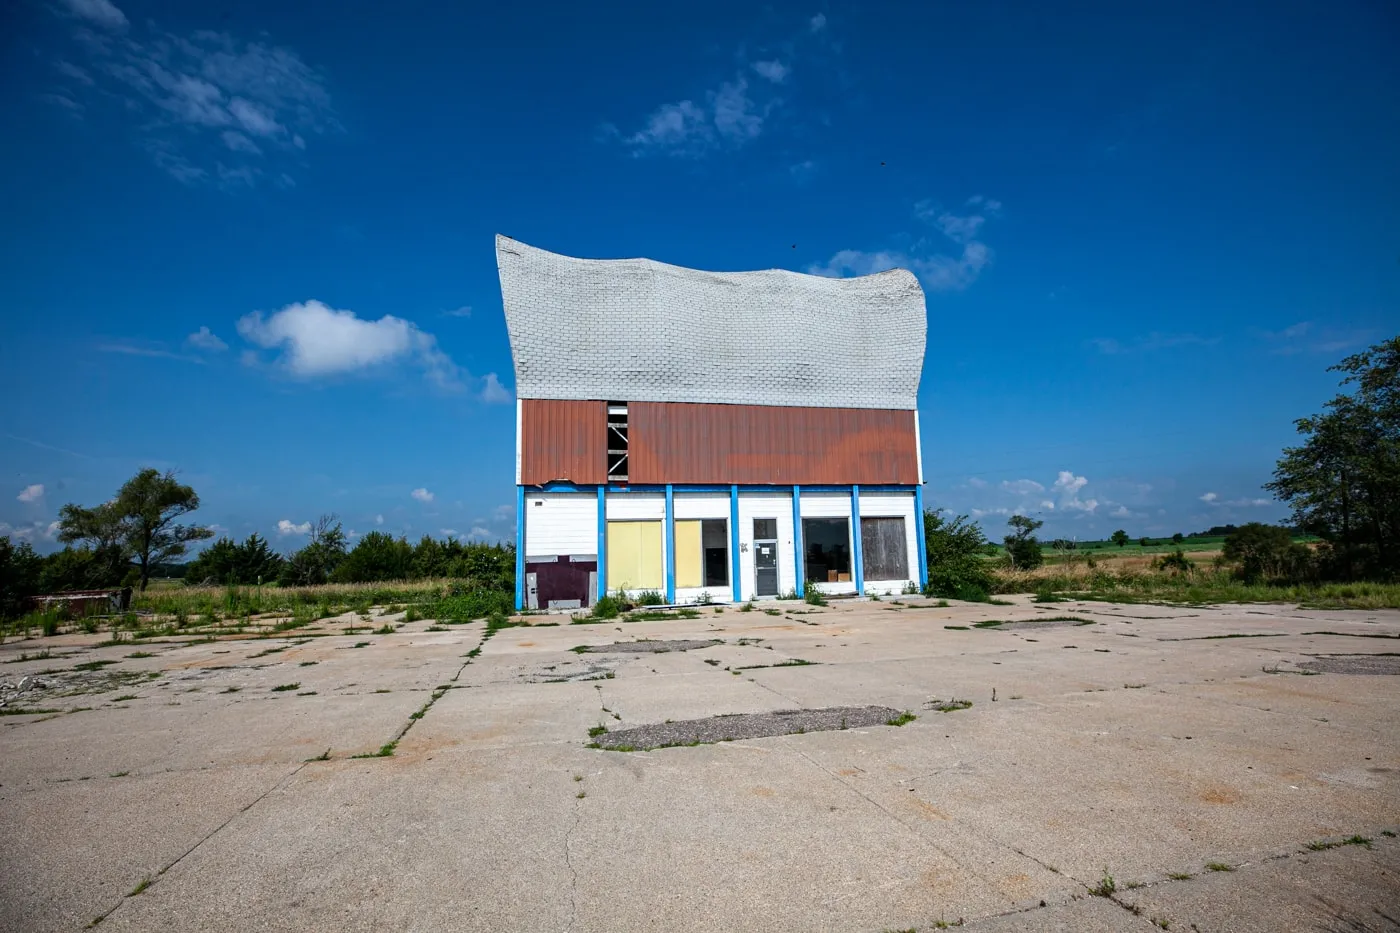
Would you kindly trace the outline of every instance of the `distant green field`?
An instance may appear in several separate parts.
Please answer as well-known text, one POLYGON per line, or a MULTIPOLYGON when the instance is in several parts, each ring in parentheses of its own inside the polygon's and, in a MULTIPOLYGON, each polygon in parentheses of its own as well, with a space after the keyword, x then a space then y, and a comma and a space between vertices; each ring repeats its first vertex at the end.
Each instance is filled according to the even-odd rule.
MULTIPOLYGON (((1052 563, 1072 555, 1092 555, 1096 558, 1148 556, 1172 552, 1179 548, 1188 553, 1216 553, 1220 551, 1226 536, 1185 537, 1179 545, 1168 538, 1149 538, 1145 547, 1135 539, 1121 547, 1108 540, 1078 541, 1072 550, 1061 551, 1053 548, 1050 541, 1042 540, 1043 552, 1047 562, 1052 563)), ((1310 543, 1320 540, 1314 536, 1295 536, 1294 540, 1303 543, 1310 543)), ((995 544, 996 556, 1001 556, 1005 549, 1001 544, 995 544)))

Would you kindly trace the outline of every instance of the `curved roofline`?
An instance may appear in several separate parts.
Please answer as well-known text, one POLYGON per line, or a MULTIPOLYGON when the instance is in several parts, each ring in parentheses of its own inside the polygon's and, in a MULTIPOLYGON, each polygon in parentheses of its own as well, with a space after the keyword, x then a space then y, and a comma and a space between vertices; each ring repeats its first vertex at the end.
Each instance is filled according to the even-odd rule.
POLYGON ((644 258, 586 259, 553 253, 500 234, 496 238, 498 267, 520 398, 597 399, 816 407, 915 409, 927 333, 924 294, 914 273, 900 268, 852 278, 833 278, 788 270, 704 271, 644 258))

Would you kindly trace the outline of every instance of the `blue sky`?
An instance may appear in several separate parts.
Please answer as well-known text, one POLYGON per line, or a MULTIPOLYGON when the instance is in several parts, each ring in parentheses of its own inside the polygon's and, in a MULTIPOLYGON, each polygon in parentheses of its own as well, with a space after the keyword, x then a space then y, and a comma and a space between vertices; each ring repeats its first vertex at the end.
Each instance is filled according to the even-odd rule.
POLYGON ((509 538, 512 534, 513 382, 491 240, 497 231, 567 255, 650 258, 711 270, 770 268, 852 275, 901 264, 919 273, 928 294, 929 345, 920 398, 928 501, 978 516, 996 538, 1013 509, 1039 513, 1051 535, 1164 534, 1287 514, 1261 490, 1296 417, 1317 410, 1336 387, 1326 365, 1395 331, 1400 290, 1400 59, 1392 54, 1400 16, 1390 4, 1183 4, 1139 10, 1105 2, 1050 14, 1037 4, 640 4, 340 5, 249 3, 213 7, 123 0, 23 0, 3 13, 0 114, 0 305, 3 309, 1 446, 9 487, 0 498, 0 528, 48 549, 60 505, 101 501, 142 464, 177 469, 204 497, 198 519, 240 537, 255 529, 291 549, 315 515, 335 511, 349 529, 509 538))

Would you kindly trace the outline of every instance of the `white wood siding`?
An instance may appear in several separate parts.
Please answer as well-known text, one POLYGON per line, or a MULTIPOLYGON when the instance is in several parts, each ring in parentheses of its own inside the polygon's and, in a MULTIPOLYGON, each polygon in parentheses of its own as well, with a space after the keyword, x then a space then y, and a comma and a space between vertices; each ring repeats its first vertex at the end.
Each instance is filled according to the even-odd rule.
POLYGON ((524 548, 526 558, 571 555, 597 555, 597 501, 595 493, 526 492, 524 509, 524 548))
POLYGON ((809 492, 802 490, 800 496, 801 513, 804 518, 827 517, 851 517, 851 497, 849 492, 809 492))
POLYGON ((676 520, 701 519, 728 519, 730 515, 730 498, 728 493, 673 493, 673 504, 676 520))
POLYGON ((631 492, 621 493, 612 492, 607 494, 607 520, 663 520, 665 516, 665 497, 663 493, 635 493, 631 492))
POLYGON ((755 581, 753 546, 753 519, 758 518, 771 518, 777 520, 778 540, 778 588, 780 593, 787 593, 796 587, 793 541, 793 520, 791 495, 778 493, 746 493, 741 489, 739 497, 739 525, 741 552, 741 595, 746 600, 754 597, 755 581))

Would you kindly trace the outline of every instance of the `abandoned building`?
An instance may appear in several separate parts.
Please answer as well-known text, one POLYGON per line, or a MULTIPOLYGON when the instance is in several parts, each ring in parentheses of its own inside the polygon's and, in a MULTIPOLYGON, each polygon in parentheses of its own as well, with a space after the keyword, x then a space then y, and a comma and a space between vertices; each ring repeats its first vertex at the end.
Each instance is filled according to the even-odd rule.
POLYGON ((498 235, 498 266, 516 377, 517 608, 588 607, 602 593, 655 591, 667 604, 756 600, 818 588, 825 594, 889 594, 926 583, 921 488, 923 473, 916 401, 926 342, 925 301, 916 277, 903 269, 838 280, 781 270, 711 273, 643 259, 587 260, 558 255, 498 235))

